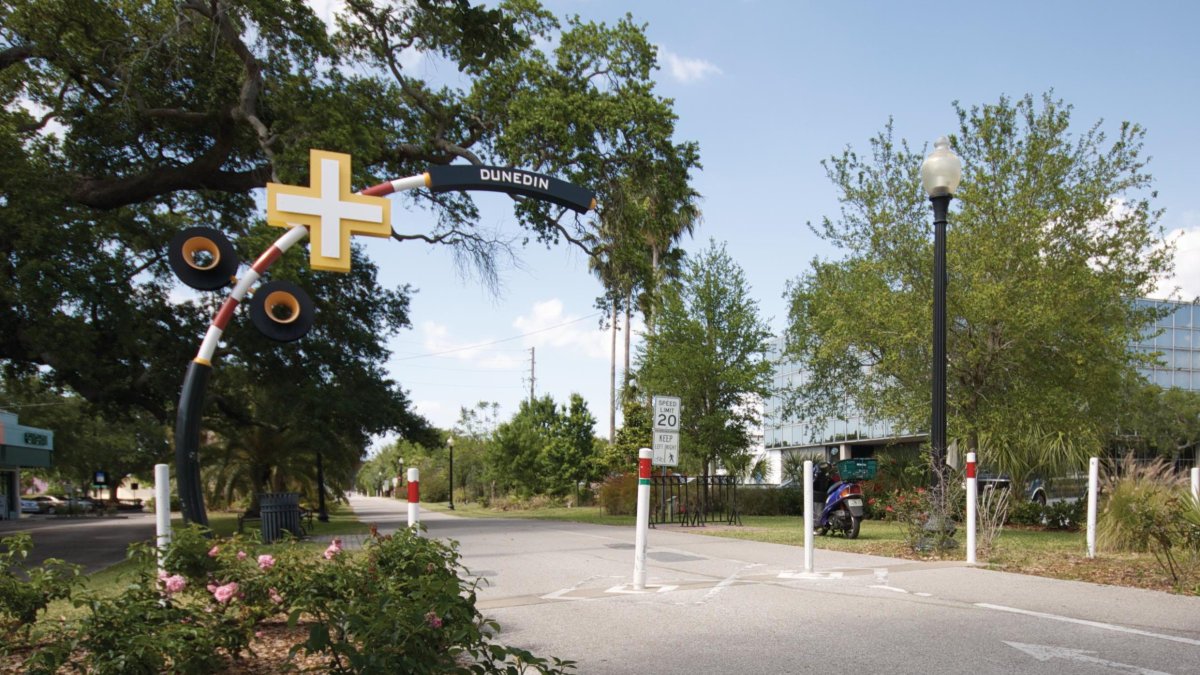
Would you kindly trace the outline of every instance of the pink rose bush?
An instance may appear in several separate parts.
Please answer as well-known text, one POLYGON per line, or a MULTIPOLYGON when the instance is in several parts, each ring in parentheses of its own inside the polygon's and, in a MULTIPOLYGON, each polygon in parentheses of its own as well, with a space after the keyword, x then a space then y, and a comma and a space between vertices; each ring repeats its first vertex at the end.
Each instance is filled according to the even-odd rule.
POLYGON ((169 575, 164 571, 159 571, 159 581, 167 595, 173 595, 180 592, 186 588, 187 582, 186 578, 179 574, 169 575))
POLYGON ((324 556, 327 560, 331 560, 339 554, 343 550, 342 547, 340 538, 334 538, 328 548, 324 552, 324 556))
POLYGON ((425 618, 426 624, 433 629, 440 629, 443 625, 443 620, 433 611, 426 613, 425 618))
POLYGON ((222 604, 226 604, 237 595, 239 587, 236 582, 230 582, 220 586, 214 586, 210 585, 210 590, 217 601, 222 604))
POLYGON ((269 554, 258 555, 257 562, 260 570, 266 571, 272 569, 276 563, 275 558, 269 554))

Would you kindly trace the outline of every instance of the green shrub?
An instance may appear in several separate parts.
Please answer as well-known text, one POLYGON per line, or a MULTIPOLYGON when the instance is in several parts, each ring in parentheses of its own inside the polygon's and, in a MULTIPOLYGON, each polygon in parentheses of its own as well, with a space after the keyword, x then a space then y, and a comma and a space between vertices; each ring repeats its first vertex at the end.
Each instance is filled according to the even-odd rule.
POLYGON ((1105 498, 1097 519, 1097 546, 1103 551, 1148 552, 1152 533, 1146 528, 1160 519, 1160 514, 1172 511, 1169 503, 1182 488, 1184 483, 1174 472, 1170 463, 1161 459, 1145 464, 1139 464, 1130 455, 1115 466, 1107 467, 1103 484, 1105 498))
POLYGON ((803 489, 794 487, 777 488, 769 487, 753 487, 739 486, 736 495, 737 506, 741 515, 788 516, 803 516, 803 489))
MULTIPOLYGON (((87 611, 82 620, 49 624, 50 639, 22 664, 23 672, 54 673, 69 663, 77 670, 98 675, 172 673, 199 675, 221 671, 250 648, 256 630, 265 619, 283 613, 294 626, 302 619, 310 624, 306 640, 290 650, 324 657, 328 673, 496 673, 525 672, 562 673, 574 667, 570 662, 543 659, 493 641, 499 625, 485 620, 475 607, 475 582, 467 583, 454 545, 419 536, 412 530, 373 539, 365 551, 353 554, 343 551, 337 540, 323 552, 292 542, 265 547, 241 538, 212 538, 200 527, 177 528, 163 561, 165 572, 156 572, 156 551, 145 545, 134 546, 135 578, 117 597, 83 596, 74 603, 87 611)), ((19 541, 11 550, 22 550, 19 541)))
POLYGON ((494 622, 485 620, 475 607, 475 582, 466 583, 457 550, 451 545, 418 534, 414 529, 402 529, 394 535, 372 539, 364 554, 352 559, 341 554, 328 561, 304 564, 305 571, 284 582, 281 593, 288 598, 290 623, 295 623, 302 614, 317 618, 304 644, 293 649, 324 656, 332 673, 445 673, 458 671, 488 673, 521 672, 558 673, 572 665, 564 661, 540 659, 525 651, 498 645, 490 636, 499 629, 494 622))
MULTIPOLYGON (((611 476, 604 481, 599 489, 598 501, 603 510, 610 515, 627 515, 634 514, 636 509, 636 502, 638 481, 636 472, 630 472, 621 475, 611 476)), ((658 503, 652 498, 651 503, 658 503)))
POLYGON ((39 612, 43 612, 52 600, 69 597, 74 587, 81 582, 80 567, 57 559, 48 559, 40 565, 26 569, 19 569, 19 563, 25 560, 32 549, 32 539, 28 533, 18 533, 0 540, 4 549, 0 554, 0 635, 4 636, 6 642, 22 631, 27 639, 39 612))
POLYGON ((1010 524, 1026 526, 1039 526, 1043 524, 1045 517, 1045 511, 1040 503, 1032 501, 1024 501, 1011 507, 1009 513, 1008 521, 1010 524))
POLYGON ((1078 531, 1086 520, 1086 500, 1082 499, 1060 501, 1046 506, 1044 512, 1046 528, 1055 530, 1078 531))

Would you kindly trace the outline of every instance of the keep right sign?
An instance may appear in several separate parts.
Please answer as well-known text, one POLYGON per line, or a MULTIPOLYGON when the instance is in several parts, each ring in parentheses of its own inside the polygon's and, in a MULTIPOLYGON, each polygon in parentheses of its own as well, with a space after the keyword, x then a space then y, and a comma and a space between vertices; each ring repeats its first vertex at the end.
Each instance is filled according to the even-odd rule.
POLYGON ((652 401, 653 413, 652 427, 653 431, 652 438, 653 464, 657 466, 668 466, 673 467, 678 465, 679 455, 680 398, 671 396, 654 396, 652 401))

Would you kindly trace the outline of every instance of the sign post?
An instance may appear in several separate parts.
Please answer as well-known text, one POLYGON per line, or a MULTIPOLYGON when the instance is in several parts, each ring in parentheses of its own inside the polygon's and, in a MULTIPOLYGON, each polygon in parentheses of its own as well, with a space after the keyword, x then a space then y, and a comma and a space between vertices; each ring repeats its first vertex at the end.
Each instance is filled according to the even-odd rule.
POLYGON ((646 544, 649 522, 650 482, 653 451, 647 448, 639 449, 637 501, 635 541, 634 590, 640 591, 645 589, 646 573, 646 544))
POLYGON ((678 465, 679 457, 680 399, 672 396, 653 396, 652 440, 653 464, 657 466, 667 466, 674 467, 678 465))

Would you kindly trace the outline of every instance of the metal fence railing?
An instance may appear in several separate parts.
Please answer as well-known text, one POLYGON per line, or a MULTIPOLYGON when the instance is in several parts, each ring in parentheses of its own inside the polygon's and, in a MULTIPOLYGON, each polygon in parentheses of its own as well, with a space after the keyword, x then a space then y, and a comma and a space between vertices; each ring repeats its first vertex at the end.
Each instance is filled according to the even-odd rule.
POLYGON ((680 475, 658 475, 651 478, 651 527, 660 524, 676 524, 684 526, 704 526, 710 523, 719 524, 742 525, 741 518, 737 503, 737 478, 732 476, 711 476, 703 477, 680 475))

